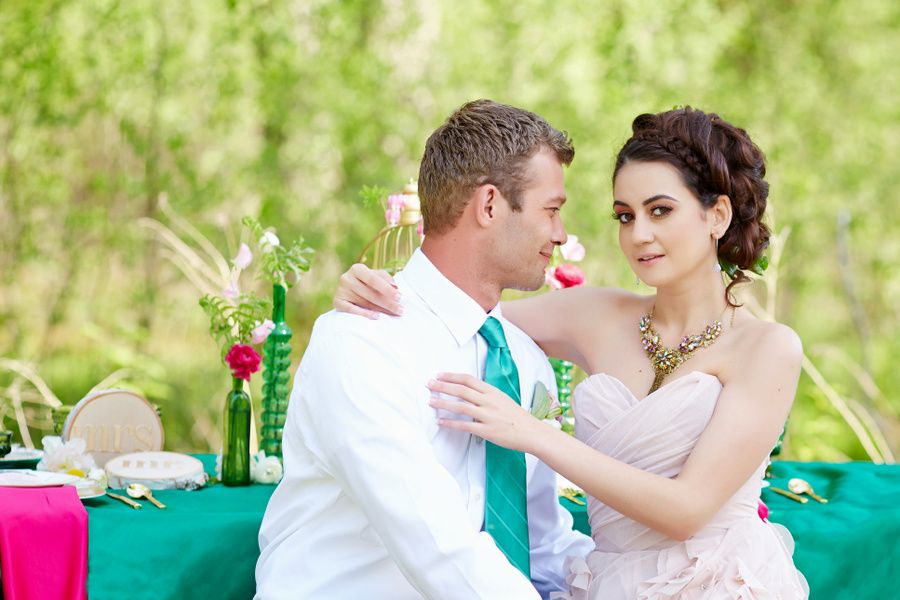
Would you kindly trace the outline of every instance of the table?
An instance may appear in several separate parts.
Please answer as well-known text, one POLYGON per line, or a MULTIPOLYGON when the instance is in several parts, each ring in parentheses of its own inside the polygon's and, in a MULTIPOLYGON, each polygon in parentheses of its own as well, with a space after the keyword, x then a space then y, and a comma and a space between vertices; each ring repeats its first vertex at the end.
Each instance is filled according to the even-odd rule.
POLYGON ((771 485, 786 489, 788 478, 799 477, 808 481, 819 494, 829 499, 829 503, 823 505, 812 500, 803 505, 767 490, 763 490, 763 500, 770 507, 770 519, 783 524, 790 530, 795 540, 795 563, 808 579, 813 600, 828 599, 853 600, 898 598, 895 569, 900 563, 900 465, 879 465, 863 462, 837 464, 831 463, 798 463, 784 461, 771 464, 771 485))
MULTIPOLYGON (((217 485, 196 492, 160 491, 154 494, 170 507, 163 512, 147 504, 140 512, 108 498, 85 501, 89 519, 88 594, 92 600, 115 598, 251 598, 255 589, 254 570, 258 554, 257 535, 262 516, 274 486, 255 485, 235 489, 217 485)), ((770 509, 770 519, 788 526, 796 541, 795 561, 810 583, 812 600, 895 598, 895 587, 890 568, 900 562, 900 465, 802 463, 781 461, 772 464, 773 485, 785 488, 788 477, 803 477, 821 494, 832 500, 823 506, 813 501, 803 505, 764 490, 763 497, 770 509)), ((560 500, 573 514, 577 530, 589 531, 585 508, 564 500, 560 500)), ((199 455, 210 472, 215 461, 211 455, 199 455)))
MULTIPOLYGON (((259 553, 257 536, 266 506, 275 485, 258 485, 231 487, 217 484, 195 491, 164 490, 154 491, 154 495, 168 507, 162 511, 145 502, 142 510, 136 510, 108 497, 84 501, 88 512, 89 541, 88 558, 88 596, 91 600, 120 599, 236 599, 248 600, 255 592, 255 564, 259 553)), ((214 473, 215 456, 198 454, 208 473, 214 473)))

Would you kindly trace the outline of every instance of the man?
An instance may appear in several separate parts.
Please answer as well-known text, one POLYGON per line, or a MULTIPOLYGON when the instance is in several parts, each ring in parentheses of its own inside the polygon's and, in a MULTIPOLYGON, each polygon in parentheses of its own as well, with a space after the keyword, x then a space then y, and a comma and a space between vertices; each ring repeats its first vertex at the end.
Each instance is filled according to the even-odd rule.
POLYGON ((284 478, 269 502, 259 535, 261 554, 256 571, 258 598, 350 599, 535 599, 565 587, 563 563, 568 555, 584 556, 593 546, 589 538, 571 530, 571 516, 558 504, 554 472, 533 458, 483 442, 478 437, 437 427, 435 411, 429 407, 428 381, 442 371, 466 372, 502 384, 528 408, 537 383, 554 390, 554 375, 541 350, 521 331, 502 319, 498 305, 502 289, 538 289, 554 248, 567 238, 558 212, 565 201, 563 169, 575 155, 568 138, 535 114, 482 99, 459 108, 428 140, 418 176, 426 239, 396 279, 403 301, 403 317, 368 320, 352 314, 331 312, 318 319, 297 375, 284 434, 284 478))

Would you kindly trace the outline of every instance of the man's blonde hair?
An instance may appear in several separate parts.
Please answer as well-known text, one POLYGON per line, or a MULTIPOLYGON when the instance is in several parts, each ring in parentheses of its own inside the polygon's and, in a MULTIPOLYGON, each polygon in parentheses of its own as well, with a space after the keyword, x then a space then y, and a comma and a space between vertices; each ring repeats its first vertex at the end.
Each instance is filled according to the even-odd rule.
POLYGON ((464 105, 453 113, 428 139, 420 166, 418 184, 426 235, 446 232, 456 224, 464 210, 471 192, 479 185, 490 184, 496 186, 515 212, 521 210, 522 192, 530 178, 525 166, 529 159, 545 147, 553 152, 561 164, 568 166, 574 158, 574 148, 566 133, 554 128, 538 115, 525 110, 487 100, 475 100, 464 105))

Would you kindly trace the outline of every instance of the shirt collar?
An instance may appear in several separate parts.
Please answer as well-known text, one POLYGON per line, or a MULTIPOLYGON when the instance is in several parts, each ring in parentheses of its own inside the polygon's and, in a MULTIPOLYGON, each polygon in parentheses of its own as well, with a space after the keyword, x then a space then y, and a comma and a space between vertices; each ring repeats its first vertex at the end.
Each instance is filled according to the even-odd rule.
POLYGON ((418 247, 399 275, 428 306, 445 325, 454 337, 459 345, 466 343, 474 336, 484 323, 487 316, 502 317, 499 304, 488 313, 472 298, 443 275, 418 247))

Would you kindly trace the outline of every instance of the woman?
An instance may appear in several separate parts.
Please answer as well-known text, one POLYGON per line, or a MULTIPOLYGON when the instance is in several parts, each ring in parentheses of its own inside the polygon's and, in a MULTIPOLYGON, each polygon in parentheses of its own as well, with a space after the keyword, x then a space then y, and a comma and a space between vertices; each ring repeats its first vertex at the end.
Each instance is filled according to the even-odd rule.
MULTIPOLYGON (((807 598, 808 585, 792 563, 790 535, 782 527, 762 522, 757 515, 760 484, 772 448, 791 407, 800 371, 802 348, 797 335, 786 326, 758 320, 732 300, 731 289, 760 258, 770 235, 762 221, 768 193, 763 154, 744 132, 713 114, 685 108, 635 118, 632 136, 619 152, 614 171, 613 217, 618 223, 620 248, 637 276, 657 292, 646 297, 615 289, 574 288, 503 304, 503 315, 531 336, 550 355, 572 361, 591 374, 573 391, 576 439, 533 417, 500 391, 468 375, 442 373, 431 383, 433 406, 471 419, 441 419, 441 426, 469 432, 504 446, 533 454, 588 492, 590 525, 597 548, 584 559, 570 559, 570 592, 561 597, 594 600, 624 598, 807 598), (734 279, 726 288, 719 261, 738 267, 734 279)), ((371 278, 357 265, 342 280, 335 306, 359 312, 360 306, 394 308, 391 291, 383 277, 371 278)))

